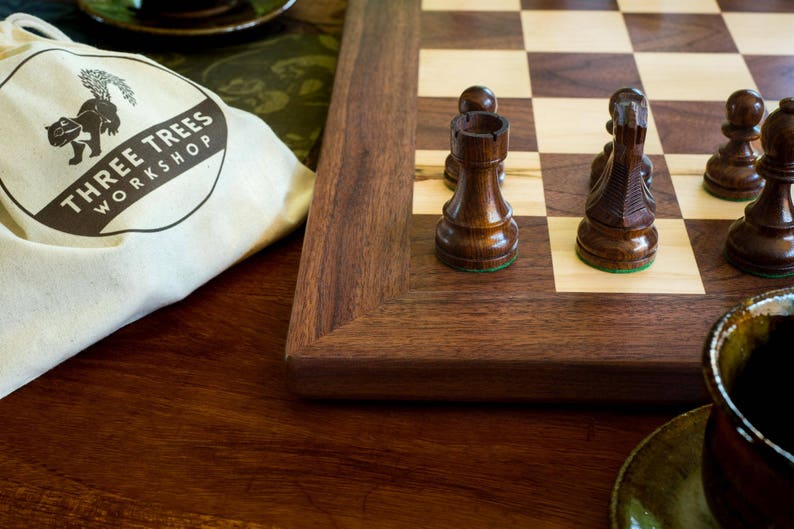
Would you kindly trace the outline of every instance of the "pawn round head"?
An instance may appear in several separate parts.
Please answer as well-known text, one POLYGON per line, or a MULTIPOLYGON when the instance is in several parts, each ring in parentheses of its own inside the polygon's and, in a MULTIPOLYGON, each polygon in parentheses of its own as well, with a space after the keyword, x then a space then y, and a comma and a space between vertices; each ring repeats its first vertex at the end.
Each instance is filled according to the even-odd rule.
POLYGON ((778 165, 789 165, 794 164, 794 98, 785 98, 780 101, 779 107, 768 116, 761 129, 761 140, 764 156, 767 162, 771 160, 778 165))
POLYGON ((726 117, 729 122, 735 126, 740 127, 753 127, 757 125, 763 117, 764 111, 764 102, 759 93, 754 90, 748 89, 743 89, 735 92, 729 97, 726 103, 726 117))
POLYGON ((463 91, 459 99, 459 112, 463 113, 475 111, 497 112, 497 102, 496 97, 490 89, 484 86, 472 86, 463 91))

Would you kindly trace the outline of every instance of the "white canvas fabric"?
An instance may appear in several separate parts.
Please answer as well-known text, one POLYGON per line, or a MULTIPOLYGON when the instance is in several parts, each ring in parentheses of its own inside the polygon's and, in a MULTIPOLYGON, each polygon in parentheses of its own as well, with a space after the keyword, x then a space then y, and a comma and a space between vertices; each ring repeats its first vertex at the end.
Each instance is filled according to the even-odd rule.
POLYGON ((76 43, 45 22, 26 15, 13 15, 0 23, 0 278, 0 398, 119 328, 167 304, 181 299, 220 272, 288 232, 305 218, 315 177, 257 116, 227 106, 217 95, 140 55, 111 52, 76 43), (52 38, 38 36, 24 28, 31 28, 52 38))

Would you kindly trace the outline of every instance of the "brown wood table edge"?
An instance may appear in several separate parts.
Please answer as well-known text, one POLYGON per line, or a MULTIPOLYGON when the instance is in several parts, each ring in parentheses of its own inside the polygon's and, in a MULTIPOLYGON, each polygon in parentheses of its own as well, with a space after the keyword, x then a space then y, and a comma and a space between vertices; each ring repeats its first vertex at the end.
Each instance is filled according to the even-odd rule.
POLYGON ((338 327, 353 320, 408 288, 409 246, 412 183, 414 168, 413 140, 416 127, 414 104, 417 79, 415 69, 418 53, 419 1, 382 3, 353 0, 348 6, 332 98, 317 172, 318 177, 309 214, 287 344, 287 364, 301 350, 338 327), (381 198, 389 195, 393 196, 392 208, 381 208, 381 198), (372 174, 389 170, 389 178, 375 179, 372 174), (402 71, 414 71, 413 75, 402 76, 402 71))

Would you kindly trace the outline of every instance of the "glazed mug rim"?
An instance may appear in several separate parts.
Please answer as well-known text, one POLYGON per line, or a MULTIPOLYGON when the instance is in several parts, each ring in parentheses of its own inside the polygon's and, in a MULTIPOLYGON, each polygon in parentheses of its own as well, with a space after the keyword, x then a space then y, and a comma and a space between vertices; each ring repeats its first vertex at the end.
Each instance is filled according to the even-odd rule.
POLYGON ((753 315, 754 311, 766 304, 785 298, 794 306, 794 287, 786 287, 779 289, 768 291, 746 299, 733 307, 727 312, 713 325, 708 334, 704 349, 703 371, 706 385, 715 406, 727 411, 732 421, 739 423, 747 440, 753 443, 759 443, 786 459, 790 465, 794 465, 794 453, 790 452, 771 440, 753 425, 736 405, 726 389, 719 367, 720 351, 725 340, 737 323, 753 315))

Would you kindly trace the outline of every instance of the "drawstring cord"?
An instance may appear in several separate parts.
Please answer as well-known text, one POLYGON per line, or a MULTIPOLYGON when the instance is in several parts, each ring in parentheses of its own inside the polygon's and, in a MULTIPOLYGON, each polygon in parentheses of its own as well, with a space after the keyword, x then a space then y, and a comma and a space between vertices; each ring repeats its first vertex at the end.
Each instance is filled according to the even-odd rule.
POLYGON ((69 41, 73 40, 56 27, 49 23, 35 16, 24 13, 15 13, 8 16, 5 21, 13 25, 22 29, 31 29, 36 31, 42 35, 48 38, 64 41, 69 41))

